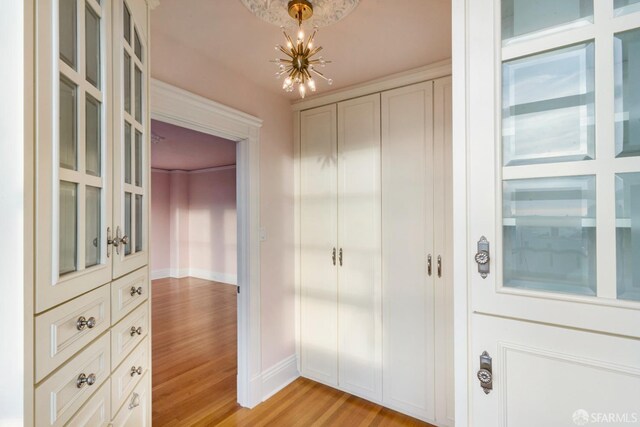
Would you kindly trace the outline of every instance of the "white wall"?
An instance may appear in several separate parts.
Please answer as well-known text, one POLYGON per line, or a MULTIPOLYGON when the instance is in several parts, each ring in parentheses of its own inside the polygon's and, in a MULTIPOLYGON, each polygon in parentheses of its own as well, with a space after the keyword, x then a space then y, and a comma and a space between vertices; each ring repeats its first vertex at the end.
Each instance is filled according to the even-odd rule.
POLYGON ((3 164, 0 170, 0 234, 4 242, 0 247, 0 269, 2 276, 0 283, 0 356, 0 426, 19 426, 31 420, 23 416, 30 411, 30 400, 25 394, 24 383, 32 382, 31 357, 24 358, 32 352, 31 339, 26 339, 25 334, 32 326, 32 278, 30 273, 33 250, 32 237, 33 179, 32 175, 33 141, 33 100, 31 63, 32 35, 28 33, 31 25, 32 2, 1 1, 0 6, 0 55, 3 59, 0 69, 0 95, 3 100, 0 107, 0 158, 3 164))

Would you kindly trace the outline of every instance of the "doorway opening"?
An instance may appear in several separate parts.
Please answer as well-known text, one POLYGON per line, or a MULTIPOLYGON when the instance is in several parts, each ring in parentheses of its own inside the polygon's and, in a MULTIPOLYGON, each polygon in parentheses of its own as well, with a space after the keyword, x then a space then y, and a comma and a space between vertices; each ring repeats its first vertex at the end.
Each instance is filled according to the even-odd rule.
POLYGON ((260 299, 260 148, 260 131, 262 120, 245 113, 152 78, 150 84, 150 106, 152 119, 236 142, 236 178, 237 236, 237 284, 238 288, 237 303, 237 403, 244 407, 252 408, 262 401, 261 340, 260 318, 261 314, 260 299))
POLYGON ((153 249, 151 256, 153 342, 153 424, 164 425, 175 423, 193 424, 212 414, 212 408, 236 409, 237 343, 237 263, 236 164, 236 142, 152 119, 151 171, 152 191, 150 244, 153 249), (184 384, 190 384, 191 393, 184 393, 184 384))

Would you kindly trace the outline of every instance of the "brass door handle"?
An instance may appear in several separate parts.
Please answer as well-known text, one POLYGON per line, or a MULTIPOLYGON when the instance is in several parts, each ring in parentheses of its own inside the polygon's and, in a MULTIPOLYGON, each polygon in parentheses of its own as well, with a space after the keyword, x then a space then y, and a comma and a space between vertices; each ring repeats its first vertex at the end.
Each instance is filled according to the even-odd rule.
POLYGON ((430 253, 427 258, 427 272, 428 276, 431 276, 432 274, 432 256, 430 253))
POLYGON ((442 259, 440 255, 439 255, 437 259, 437 274, 440 279, 442 276, 442 259))

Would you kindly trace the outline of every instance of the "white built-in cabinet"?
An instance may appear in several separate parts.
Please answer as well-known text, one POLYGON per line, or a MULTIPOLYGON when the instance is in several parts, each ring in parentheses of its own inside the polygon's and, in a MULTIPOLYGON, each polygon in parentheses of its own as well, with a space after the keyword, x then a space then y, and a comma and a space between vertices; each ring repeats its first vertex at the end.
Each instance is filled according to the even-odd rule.
POLYGON ((299 190, 300 367, 302 375, 438 425, 453 425, 453 370, 451 152, 451 79, 446 77, 300 111, 299 190))
POLYGON ((34 366, 35 370, 33 389, 35 426, 84 425, 150 425, 150 372, 148 257, 149 156, 148 59, 149 16, 147 0, 37 0, 35 9, 37 33, 36 46, 36 225, 34 366), (118 420, 145 420, 130 424, 118 420))

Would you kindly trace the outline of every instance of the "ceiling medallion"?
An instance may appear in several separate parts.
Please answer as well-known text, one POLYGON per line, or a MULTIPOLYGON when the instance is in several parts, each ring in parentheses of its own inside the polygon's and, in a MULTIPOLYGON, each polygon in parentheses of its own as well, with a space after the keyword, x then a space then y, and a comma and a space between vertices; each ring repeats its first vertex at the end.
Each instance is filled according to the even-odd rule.
MULTIPOLYGON (((311 0, 313 11, 313 17, 309 19, 309 25, 313 27, 326 27, 339 21, 345 17, 355 9, 360 0, 311 0)), ((290 24, 290 18, 288 14, 288 0, 240 0, 253 14, 268 22, 278 26, 286 26, 290 24)))
POLYGON ((286 74, 282 87, 286 92, 292 92, 297 84, 300 96, 304 98, 308 88, 311 92, 316 92, 316 84, 311 73, 325 80, 329 85, 333 83, 332 79, 325 77, 323 73, 317 70, 316 67, 324 67, 328 62, 322 56, 314 58, 322 49, 321 45, 314 48, 314 40, 318 30, 317 26, 305 43, 305 36, 302 26, 302 22, 312 17, 314 13, 314 6, 307 0, 292 0, 288 2, 287 9, 290 16, 298 21, 298 29, 296 41, 292 40, 283 27, 281 27, 286 40, 286 46, 278 45, 274 48, 286 55, 286 58, 277 58, 271 61, 278 65, 279 69, 275 74, 278 79, 286 74))

